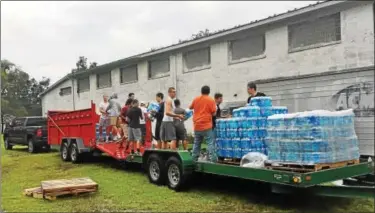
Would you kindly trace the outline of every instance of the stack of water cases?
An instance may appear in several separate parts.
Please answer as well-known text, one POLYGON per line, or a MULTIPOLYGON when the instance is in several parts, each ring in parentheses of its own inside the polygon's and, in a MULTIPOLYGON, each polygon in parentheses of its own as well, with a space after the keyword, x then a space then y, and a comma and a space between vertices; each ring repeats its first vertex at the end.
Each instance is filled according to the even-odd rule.
POLYGON ((305 165, 323 163, 333 163, 342 161, 359 159, 358 139, 354 129, 354 114, 352 110, 348 110, 336 112, 325 111, 320 110, 306 112, 281 115, 274 115, 269 117, 267 123, 267 129, 268 135, 266 142, 268 149, 268 156, 269 160, 279 162, 287 162, 305 164, 305 165))
MULTIPOLYGON (((100 139, 99 127, 99 123, 97 123, 96 126, 96 139, 98 140, 100 139)), ((106 129, 103 127, 102 133, 102 137, 100 138, 104 139, 105 139, 107 135, 106 133, 106 129)), ((111 132, 109 136, 112 137, 112 133, 111 132)))
POLYGON ((252 98, 251 103, 244 107, 233 110, 233 118, 227 119, 218 119, 216 125, 216 137, 217 153, 218 157, 239 159, 250 152, 259 152, 267 155, 267 148, 265 143, 265 139, 267 135, 267 117, 274 114, 287 113, 287 107, 272 107, 272 99, 269 97, 258 97, 256 98, 252 98))

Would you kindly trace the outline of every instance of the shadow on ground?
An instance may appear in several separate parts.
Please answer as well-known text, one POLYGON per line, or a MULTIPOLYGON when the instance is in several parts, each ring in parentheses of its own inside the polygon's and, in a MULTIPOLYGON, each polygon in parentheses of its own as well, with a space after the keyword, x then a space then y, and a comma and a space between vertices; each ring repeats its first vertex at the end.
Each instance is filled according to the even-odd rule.
MULTIPOLYGON (((276 194, 271 192, 270 184, 228 177, 223 177, 215 175, 205 174, 197 174, 192 179, 188 191, 194 191, 202 193, 209 192, 211 193, 224 194, 228 197, 237 197, 250 203, 255 204, 262 204, 268 206, 272 206, 278 209, 315 212, 318 211, 329 212, 334 211, 335 208, 345 209, 351 204, 350 200, 342 198, 320 197, 307 194, 293 194, 289 195, 281 194, 276 194)), ((136 164, 127 164, 125 168, 123 164, 115 160, 108 156, 101 156, 99 157, 89 158, 85 159, 84 164, 95 164, 106 168, 110 167, 114 169, 121 170, 125 172, 139 173, 144 171, 140 165, 136 164)), ((225 206, 224 205, 220 211, 226 211, 225 206)))

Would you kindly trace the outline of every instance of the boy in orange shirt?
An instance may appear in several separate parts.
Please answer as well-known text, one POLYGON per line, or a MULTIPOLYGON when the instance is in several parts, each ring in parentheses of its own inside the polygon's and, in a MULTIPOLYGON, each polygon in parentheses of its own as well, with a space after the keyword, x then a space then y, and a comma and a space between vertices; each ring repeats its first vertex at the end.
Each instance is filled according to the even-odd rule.
POLYGON ((212 162, 216 162, 215 144, 213 140, 214 134, 213 136, 212 123, 212 118, 216 113, 216 104, 213 98, 209 96, 210 92, 210 86, 203 86, 201 89, 201 95, 195 98, 194 99, 189 108, 194 110, 193 118, 194 128, 194 140, 193 151, 192 156, 194 161, 197 161, 199 157, 201 149, 201 143, 205 137, 207 143, 209 160, 212 162))

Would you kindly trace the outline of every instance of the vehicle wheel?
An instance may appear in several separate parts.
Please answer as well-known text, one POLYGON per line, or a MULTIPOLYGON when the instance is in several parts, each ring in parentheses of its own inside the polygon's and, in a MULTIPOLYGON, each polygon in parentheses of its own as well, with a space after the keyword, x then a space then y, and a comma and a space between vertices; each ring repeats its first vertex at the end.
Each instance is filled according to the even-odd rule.
POLYGON ((63 143, 61 147, 60 156, 61 154, 61 159, 64 161, 69 161, 70 159, 69 151, 69 147, 68 147, 67 143, 63 143))
POLYGON ((74 163, 79 163, 81 161, 81 157, 79 152, 78 147, 76 143, 72 143, 70 147, 70 158, 73 164, 74 163))
POLYGON ((168 186, 171 189, 176 191, 180 191, 184 189, 185 189, 186 183, 187 178, 188 180, 188 175, 183 173, 185 172, 183 171, 181 161, 175 157, 172 156, 167 160, 166 165, 167 174, 168 186))
POLYGON ((165 178, 164 165, 162 159, 156 154, 152 154, 148 157, 147 164, 147 174, 150 182, 157 185, 161 185, 164 184, 165 178))
POLYGON ((36 153, 37 152, 37 148, 34 143, 32 139, 29 139, 28 142, 28 152, 31 153, 36 153))
POLYGON ((14 147, 11 145, 10 144, 8 137, 5 137, 4 140, 4 146, 6 150, 10 150, 14 147))

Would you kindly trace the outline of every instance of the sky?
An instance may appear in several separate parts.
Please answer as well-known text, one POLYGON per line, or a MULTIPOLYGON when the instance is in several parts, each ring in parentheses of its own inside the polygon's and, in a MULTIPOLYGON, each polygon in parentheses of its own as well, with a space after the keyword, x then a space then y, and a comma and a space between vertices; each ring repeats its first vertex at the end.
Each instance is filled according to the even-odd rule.
POLYGON ((127 1, 83 1, 79 2, 69 1, 24 1, 1 1, 1 59, 8 59, 19 66, 33 77, 39 80, 43 77, 50 78, 52 83, 57 81, 68 73, 74 68, 79 56, 84 56, 88 58, 88 62, 96 62, 100 65, 148 51, 152 48, 162 47, 177 43, 179 39, 185 40, 201 30, 208 29, 212 32, 217 30, 229 28, 307 5, 317 1, 216 1, 181 1, 153 2, 139 1, 135 2, 127 1))

